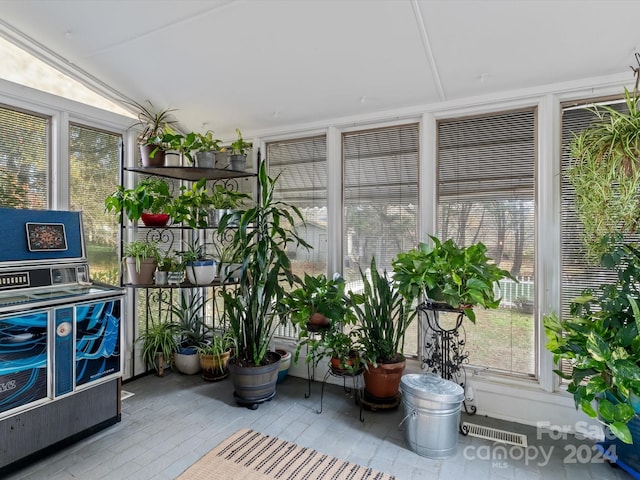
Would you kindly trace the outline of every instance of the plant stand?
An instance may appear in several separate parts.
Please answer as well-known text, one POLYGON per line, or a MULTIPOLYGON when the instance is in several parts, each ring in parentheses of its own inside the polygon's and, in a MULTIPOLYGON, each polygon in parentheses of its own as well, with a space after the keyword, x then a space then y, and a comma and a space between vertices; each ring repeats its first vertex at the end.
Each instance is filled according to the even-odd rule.
MULTIPOLYGON (((420 324, 423 335, 423 346, 424 352, 421 358, 422 368, 439 375, 444 379, 456 382, 464 389, 466 381, 466 373, 463 365, 469 362, 468 358, 469 354, 466 350, 466 333, 462 324, 465 317, 464 311, 441 302, 425 301, 416 308, 425 315, 420 315, 420 324), (457 316, 449 327, 445 327, 440 320, 440 313, 447 313, 457 316)), ((466 414, 472 415, 476 413, 475 405, 468 406, 465 399, 463 406, 466 414)), ((461 426, 459 431, 465 435, 469 434, 465 428, 461 426)))
POLYGON ((364 366, 362 364, 357 371, 353 372, 348 370, 338 369, 330 366, 322 381, 320 403, 320 407, 316 412, 317 414, 321 414, 323 409, 323 403, 324 387, 327 381, 330 376, 341 378, 343 379, 343 388, 346 394, 356 393, 354 394, 355 403, 360 405, 359 418, 361 422, 365 422, 362 413, 363 402, 361 401, 362 395, 361 393, 364 389, 361 381, 364 370, 364 366), (348 378, 351 378, 354 387, 347 387, 346 383, 348 378))

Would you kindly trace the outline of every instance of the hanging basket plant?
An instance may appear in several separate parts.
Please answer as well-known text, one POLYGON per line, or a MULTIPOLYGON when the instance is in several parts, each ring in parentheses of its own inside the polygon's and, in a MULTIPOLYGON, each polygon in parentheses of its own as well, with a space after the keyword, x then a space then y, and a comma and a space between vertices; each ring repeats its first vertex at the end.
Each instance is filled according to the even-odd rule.
POLYGON ((587 257, 593 261, 599 259, 607 245, 602 239, 616 233, 633 233, 637 231, 640 218, 640 203, 637 198, 640 187, 640 110, 638 106, 638 92, 636 87, 633 92, 625 91, 626 111, 619 111, 609 106, 600 105, 591 109, 597 119, 588 127, 575 135, 570 146, 573 162, 567 172, 569 179, 575 190, 575 202, 576 212, 584 228, 584 244, 587 257))

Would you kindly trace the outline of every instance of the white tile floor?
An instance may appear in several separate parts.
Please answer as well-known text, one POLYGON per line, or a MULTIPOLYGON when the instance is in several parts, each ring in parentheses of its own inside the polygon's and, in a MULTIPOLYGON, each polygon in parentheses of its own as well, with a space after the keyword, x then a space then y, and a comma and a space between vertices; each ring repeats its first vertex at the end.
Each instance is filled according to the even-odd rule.
POLYGON ((631 479, 630 475, 605 463, 595 453, 592 442, 584 440, 553 441, 546 436, 538 440, 535 429, 476 416, 467 418, 474 423, 527 434, 529 445, 527 449, 507 446, 505 459, 491 459, 492 455, 506 450, 488 440, 458 435, 458 454, 446 460, 434 460, 419 456, 406 447, 404 433, 398 427, 404 416, 403 409, 384 412, 363 412, 364 422, 359 422, 359 409, 340 386, 329 385, 325 388, 323 413, 316 413, 320 403, 320 384, 313 383, 311 398, 305 399, 307 380, 289 377, 279 385, 277 396, 254 411, 235 405, 229 380, 208 384, 199 377, 171 373, 163 378, 147 376, 125 384, 124 389, 135 394, 123 401, 122 421, 113 426, 9 475, 7 479, 52 480, 65 479, 98 480, 151 479, 156 480, 173 479, 223 439, 240 428, 249 428, 394 475, 400 480, 501 479, 631 479), (573 455, 579 450, 583 456, 573 455))

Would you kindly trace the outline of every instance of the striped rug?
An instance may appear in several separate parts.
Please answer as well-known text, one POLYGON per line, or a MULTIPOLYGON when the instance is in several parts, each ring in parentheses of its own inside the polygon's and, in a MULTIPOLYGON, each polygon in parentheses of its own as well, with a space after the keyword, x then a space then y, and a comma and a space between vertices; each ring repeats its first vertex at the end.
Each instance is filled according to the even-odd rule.
POLYGON ((185 471, 178 479, 183 480, 270 480, 274 479, 293 480, 395 480, 395 477, 355 464, 343 461, 308 448, 301 447, 272 436, 265 435, 249 429, 243 429, 226 439, 185 471))

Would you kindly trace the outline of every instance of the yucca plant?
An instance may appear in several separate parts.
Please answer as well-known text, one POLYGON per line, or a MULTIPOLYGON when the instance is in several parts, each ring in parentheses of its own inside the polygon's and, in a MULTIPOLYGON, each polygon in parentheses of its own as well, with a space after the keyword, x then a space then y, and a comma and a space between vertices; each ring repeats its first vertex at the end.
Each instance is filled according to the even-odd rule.
POLYGON ((360 269, 363 286, 362 293, 348 292, 352 308, 357 320, 357 330, 365 359, 376 366, 378 362, 385 363, 393 363, 403 360, 404 342, 406 331, 418 313, 413 304, 415 297, 405 296, 400 293, 394 280, 389 278, 385 270, 382 275, 378 272, 374 257, 370 267, 370 277, 360 269))

